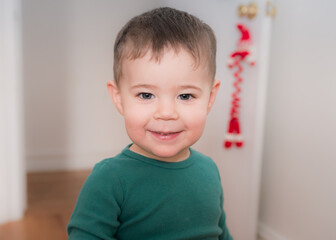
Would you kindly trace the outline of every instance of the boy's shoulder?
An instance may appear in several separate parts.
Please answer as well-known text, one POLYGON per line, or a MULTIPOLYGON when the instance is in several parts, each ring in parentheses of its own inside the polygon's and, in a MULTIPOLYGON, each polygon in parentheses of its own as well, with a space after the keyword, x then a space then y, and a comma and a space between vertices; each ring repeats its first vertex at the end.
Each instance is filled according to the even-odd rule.
POLYGON ((204 154, 199 151, 192 148, 190 148, 191 154, 192 156, 202 159, 209 161, 212 161, 212 159, 208 156, 204 154))
POLYGON ((117 182, 121 186, 122 186, 126 177, 125 176, 131 175, 135 172, 136 168, 133 163, 130 164, 131 159, 128 158, 120 153, 116 156, 104 159, 94 165, 94 166, 87 181, 97 183, 103 183, 106 185, 112 185, 117 182))
POLYGON ((133 160, 126 156, 121 153, 120 153, 114 157, 106 158, 95 164, 94 169, 95 170, 112 170, 119 171, 126 167, 130 164, 128 163, 133 160))
POLYGON ((191 149, 191 154, 192 154, 194 158, 198 160, 198 162, 200 162, 204 164, 209 164, 216 167, 216 164, 212 158, 196 150, 191 148, 190 151, 191 149))

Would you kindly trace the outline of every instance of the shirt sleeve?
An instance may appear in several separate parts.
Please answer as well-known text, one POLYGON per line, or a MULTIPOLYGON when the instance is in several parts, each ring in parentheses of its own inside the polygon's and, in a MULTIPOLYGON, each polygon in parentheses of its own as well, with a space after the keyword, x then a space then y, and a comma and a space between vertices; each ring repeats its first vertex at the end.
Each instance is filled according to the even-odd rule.
POLYGON ((221 229, 222 227, 222 233, 219 238, 219 240, 233 240, 232 236, 231 236, 226 224, 226 217, 223 206, 223 192, 222 190, 221 197, 221 202, 220 200, 221 204, 222 214, 220 220, 220 224, 219 222, 221 229))
POLYGON ((226 215, 224 209, 223 203, 224 203, 223 191, 221 183, 221 179, 219 171, 217 167, 216 167, 219 180, 220 186, 220 201, 221 215, 219 223, 220 228, 222 229, 222 233, 219 237, 219 240, 233 240, 233 239, 230 233, 226 224, 226 215))
POLYGON ((123 190, 118 176, 111 171, 111 168, 106 163, 102 162, 96 165, 84 184, 79 194, 75 208, 67 227, 69 240, 95 240, 102 239, 111 240, 116 239, 115 236, 118 228, 120 224, 118 220, 121 211, 121 207, 123 199, 123 190))

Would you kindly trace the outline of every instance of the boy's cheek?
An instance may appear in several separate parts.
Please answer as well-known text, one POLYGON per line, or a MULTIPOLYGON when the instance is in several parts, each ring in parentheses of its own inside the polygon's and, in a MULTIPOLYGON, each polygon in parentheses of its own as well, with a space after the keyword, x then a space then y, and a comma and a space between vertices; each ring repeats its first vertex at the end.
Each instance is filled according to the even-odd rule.
POLYGON ((202 118, 207 116, 207 104, 205 103, 203 104, 199 104, 196 106, 190 107, 188 106, 184 106, 179 109, 179 111, 181 115, 185 115, 186 117, 195 118, 202 118))
POLYGON ((136 118, 142 118, 146 115, 150 113, 153 110, 147 106, 145 106, 141 104, 137 104, 133 102, 134 103, 129 103, 124 105, 124 117, 128 116, 136 118))
POLYGON ((132 125, 141 125, 147 122, 152 114, 150 113, 149 109, 142 107, 144 106, 134 105, 128 105, 130 106, 125 106, 123 115, 125 122, 126 122, 132 125))
POLYGON ((204 126, 205 124, 207 116, 207 112, 206 109, 203 108, 198 110, 196 109, 195 109, 191 111, 184 111, 180 116, 181 119, 190 127, 196 127, 196 128, 200 127, 200 128, 204 126))

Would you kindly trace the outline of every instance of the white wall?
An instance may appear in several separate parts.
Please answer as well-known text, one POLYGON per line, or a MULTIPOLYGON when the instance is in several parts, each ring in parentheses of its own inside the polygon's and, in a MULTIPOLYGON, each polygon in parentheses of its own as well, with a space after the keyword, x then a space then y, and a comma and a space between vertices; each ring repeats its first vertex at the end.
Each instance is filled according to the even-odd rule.
POLYGON ((102 0, 98 1, 86 0, 31 0, 23 2, 23 57, 25 98, 25 119, 27 159, 27 171, 91 168, 93 164, 105 157, 118 153, 129 141, 124 130, 122 119, 114 108, 110 100, 105 86, 107 81, 113 78, 112 64, 113 60, 113 44, 117 33, 130 17, 156 7, 157 1, 153 0, 139 1, 123 0, 118 1, 102 0))
POLYGON ((318 1, 277 1, 278 14, 274 21, 267 112, 264 159, 260 213, 261 229, 268 240, 286 239, 291 240, 313 240, 317 239, 326 240, 336 239, 336 229, 335 225, 336 213, 336 145, 334 139, 336 135, 336 79, 335 75, 336 65, 336 30, 335 26, 336 18, 334 11, 336 7, 336 2, 326 0, 318 1))

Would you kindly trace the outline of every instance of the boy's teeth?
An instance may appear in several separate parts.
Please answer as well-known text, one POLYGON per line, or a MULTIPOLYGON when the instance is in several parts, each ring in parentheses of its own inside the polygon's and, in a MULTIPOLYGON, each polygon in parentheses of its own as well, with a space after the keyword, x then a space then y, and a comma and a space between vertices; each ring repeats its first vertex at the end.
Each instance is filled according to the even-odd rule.
POLYGON ((173 133, 166 133, 158 132, 158 134, 163 135, 169 135, 173 133))

